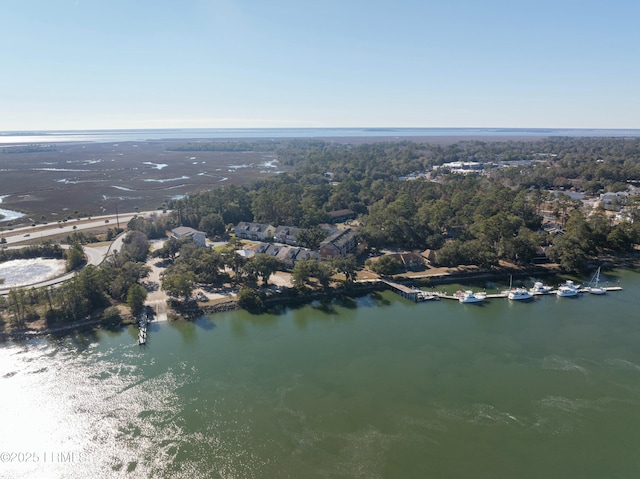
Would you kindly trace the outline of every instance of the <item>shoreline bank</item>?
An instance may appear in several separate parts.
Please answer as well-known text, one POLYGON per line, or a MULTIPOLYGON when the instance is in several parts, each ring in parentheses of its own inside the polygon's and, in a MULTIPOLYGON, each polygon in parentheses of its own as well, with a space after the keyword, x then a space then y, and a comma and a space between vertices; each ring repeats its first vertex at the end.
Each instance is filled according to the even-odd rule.
MULTIPOLYGON (((462 271, 429 276, 407 277, 395 276, 391 277, 392 281, 408 286, 422 288, 450 284, 478 281, 500 281, 510 276, 517 278, 536 276, 553 276, 570 274, 556 268, 537 268, 529 270, 516 270, 503 268, 499 271, 462 271)), ((256 314, 267 312, 272 308, 284 305, 296 305, 307 304, 317 300, 329 300, 342 297, 357 297, 377 291, 390 290, 390 286, 384 282, 384 277, 370 280, 363 280, 352 283, 348 288, 344 286, 333 288, 327 291, 311 291, 300 294, 292 293, 293 289, 288 289, 284 292, 264 299, 264 308, 256 314)), ((136 323, 132 318, 124 317, 118 325, 106 323, 101 319, 93 319, 55 327, 38 330, 23 329, 15 331, 0 331, 0 341, 15 339, 25 339, 62 334, 66 334, 90 328, 99 328, 112 326, 123 327, 136 323)), ((616 258, 606 258, 602 263, 608 268, 631 269, 640 268, 640 255, 635 255, 616 258)), ((212 305, 203 305, 198 308, 201 315, 207 315, 233 311, 242 309, 236 299, 212 305)), ((181 316, 179 320, 191 320, 181 316)), ((153 322, 165 322, 156 318, 153 322)), ((174 311, 173 316, 179 316, 174 311)))

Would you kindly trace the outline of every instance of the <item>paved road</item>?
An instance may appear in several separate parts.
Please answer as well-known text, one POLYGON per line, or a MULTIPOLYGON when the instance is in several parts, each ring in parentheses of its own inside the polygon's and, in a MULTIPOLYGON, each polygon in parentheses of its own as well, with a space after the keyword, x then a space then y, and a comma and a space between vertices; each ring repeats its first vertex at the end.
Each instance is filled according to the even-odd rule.
MULTIPOLYGON (((44 238, 66 232, 70 233, 74 231, 93 228, 105 225, 105 219, 113 220, 113 226, 115 226, 115 215, 107 215, 105 216, 93 218, 95 220, 81 224, 77 224, 77 229, 73 230, 73 222, 69 225, 59 228, 57 224, 41 226, 42 230, 39 230, 36 234, 44 238)), ((87 257, 87 264, 98 265, 102 263, 108 254, 115 250, 120 251, 125 234, 123 233, 116 238, 109 246, 94 246, 88 245, 83 247, 85 253, 87 257)), ((31 239, 31 235, 25 238, 24 232, 33 231, 32 227, 19 228, 11 232, 11 235, 5 236, 8 245, 22 242, 26 239, 31 239)), ((26 286, 29 287, 40 287, 56 285, 68 280, 76 273, 71 272, 62 276, 38 283, 26 286)), ((152 211, 148 212, 119 214, 120 226, 124 228, 130 219, 137 215, 147 216, 158 211, 152 211)), ((0 289, 0 295, 7 295, 10 289, 0 289)), ((63 249, 68 246, 62 245, 63 249)), ((20 246, 16 244, 15 248, 20 246)))
POLYGON ((127 223, 135 216, 148 216, 153 213, 158 214, 162 212, 156 211, 146 211, 138 213, 126 213, 118 215, 118 219, 116 221, 116 215, 107 215, 92 217, 91 220, 69 220, 65 223, 53 223, 46 225, 39 225, 35 227, 27 227, 17 228, 10 231, 4 231, 3 235, 6 240, 6 244, 10 245, 28 241, 35 239, 41 239, 46 240, 47 237, 63 234, 71 234, 74 232, 102 227, 106 224, 110 227, 116 227, 118 221, 121 228, 126 228, 127 223))

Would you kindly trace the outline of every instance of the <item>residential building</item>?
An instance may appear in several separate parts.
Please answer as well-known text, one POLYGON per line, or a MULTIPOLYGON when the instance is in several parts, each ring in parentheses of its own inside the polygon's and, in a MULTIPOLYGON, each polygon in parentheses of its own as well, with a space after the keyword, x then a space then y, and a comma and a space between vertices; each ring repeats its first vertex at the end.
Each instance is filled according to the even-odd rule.
POLYGON ((436 264, 437 260, 436 254, 435 250, 431 249, 427 249, 420 253, 421 256, 427 264, 436 264))
POLYGON ((241 222, 237 224, 234 230, 235 235, 240 238, 256 241, 262 241, 273 238, 275 231, 275 227, 269 224, 256 223, 250 222, 241 222))
POLYGON ((354 219, 356 216, 355 212, 350 209, 344 209, 338 210, 331 211, 326 214, 330 217, 330 222, 335 223, 340 223, 345 221, 349 219, 354 219))
POLYGON ((629 193, 625 192, 610 192, 601 194, 599 198, 596 203, 596 206, 600 206, 606 210, 610 210, 619 211, 621 207, 627 204, 629 193))
POLYGON ((300 229, 296 227, 290 226, 278 226, 275 230, 273 237, 275 241, 289 245, 296 246, 298 242, 297 238, 299 234, 300 229))
POLYGON ((194 241, 197 246, 204 247, 206 246, 206 235, 204 232, 196 230, 189 227, 181 226, 171 230, 171 236, 177 239, 190 238, 194 241))
POLYGON ((355 230, 351 228, 347 228, 347 229, 337 232, 329 237, 321 243, 319 253, 321 260, 326 260, 341 256, 343 257, 356 251, 357 245, 355 234, 355 230))
POLYGON ((319 260, 319 253, 305 248, 286 245, 267 243, 260 243, 255 250, 255 254, 267 254, 275 257, 281 260, 285 266, 286 269, 293 269, 293 268, 297 262, 308 259, 314 259, 319 260))

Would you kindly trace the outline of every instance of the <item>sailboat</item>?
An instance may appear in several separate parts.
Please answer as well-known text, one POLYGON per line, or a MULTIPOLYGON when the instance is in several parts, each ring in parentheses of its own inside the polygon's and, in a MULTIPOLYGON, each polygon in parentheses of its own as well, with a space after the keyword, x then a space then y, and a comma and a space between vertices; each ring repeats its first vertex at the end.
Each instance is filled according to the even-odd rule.
POLYGON ((599 266, 598 268, 588 285, 585 289, 592 294, 601 295, 606 293, 606 291, 603 287, 599 287, 600 273, 601 268, 599 266))

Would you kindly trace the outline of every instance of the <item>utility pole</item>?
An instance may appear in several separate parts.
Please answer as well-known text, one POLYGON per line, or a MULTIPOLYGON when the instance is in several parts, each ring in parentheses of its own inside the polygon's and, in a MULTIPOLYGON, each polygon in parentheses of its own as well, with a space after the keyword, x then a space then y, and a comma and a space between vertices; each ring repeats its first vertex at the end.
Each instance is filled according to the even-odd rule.
POLYGON ((115 203, 116 217, 117 225, 117 229, 119 229, 119 222, 118 211, 117 202, 115 203))

